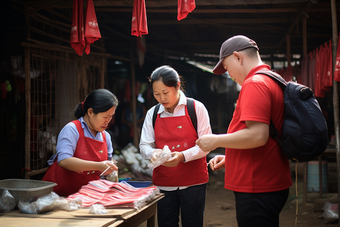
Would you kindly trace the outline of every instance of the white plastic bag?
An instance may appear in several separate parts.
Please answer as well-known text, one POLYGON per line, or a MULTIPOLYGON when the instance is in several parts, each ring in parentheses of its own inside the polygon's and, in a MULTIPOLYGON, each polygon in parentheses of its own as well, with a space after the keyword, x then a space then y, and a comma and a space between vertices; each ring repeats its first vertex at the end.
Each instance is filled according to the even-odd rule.
POLYGON ((80 199, 68 200, 63 197, 61 197, 54 192, 53 191, 48 194, 44 195, 40 197, 35 201, 31 202, 19 200, 18 206, 21 211, 25 213, 35 214, 44 213, 54 210, 58 210, 56 209, 62 210, 73 211, 81 208, 82 206, 82 202, 80 199))
POLYGON ((93 204, 90 208, 90 213, 93 214, 105 214, 109 213, 102 204, 93 204))
POLYGON ((16 205, 15 200, 11 193, 7 190, 5 189, 2 194, 1 198, 0 199, 0 213, 6 213, 12 211, 16 205))
POLYGON ((161 154, 158 157, 156 161, 152 162, 151 161, 148 165, 148 168, 153 169, 154 169, 159 166, 163 164, 163 163, 171 158, 171 152, 168 146, 166 145, 165 145, 162 150, 161 154))
POLYGON ((328 202, 325 202, 324 211, 323 215, 325 223, 334 223, 338 221, 338 204, 332 204, 328 202))

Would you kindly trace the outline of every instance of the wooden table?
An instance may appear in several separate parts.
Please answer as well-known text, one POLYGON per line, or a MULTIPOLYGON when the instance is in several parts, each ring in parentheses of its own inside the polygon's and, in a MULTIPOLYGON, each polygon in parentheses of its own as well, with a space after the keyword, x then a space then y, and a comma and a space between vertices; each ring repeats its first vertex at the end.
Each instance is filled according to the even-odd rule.
POLYGON ((146 221, 148 227, 155 227, 155 216, 157 204, 157 201, 163 198, 164 194, 161 193, 157 195, 149 202, 139 210, 133 209, 107 209, 108 214, 90 214, 88 209, 81 209, 71 212, 60 210, 50 212, 46 214, 28 214, 22 213, 18 210, 15 210, 8 213, 0 214, 0 225, 8 227, 19 227, 17 226, 33 227, 59 226, 76 227, 134 227, 139 225, 146 221))

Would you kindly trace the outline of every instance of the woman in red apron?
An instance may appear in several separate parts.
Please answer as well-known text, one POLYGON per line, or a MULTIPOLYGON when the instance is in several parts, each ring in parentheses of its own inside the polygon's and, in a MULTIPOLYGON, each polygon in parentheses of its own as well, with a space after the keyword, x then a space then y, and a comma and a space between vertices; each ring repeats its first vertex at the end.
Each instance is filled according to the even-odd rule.
POLYGON ((67 196, 76 192, 90 181, 99 179, 102 172, 105 171, 105 175, 109 174, 118 169, 111 161, 113 149, 110 134, 105 131, 113 115, 118 104, 118 100, 115 95, 105 89, 98 89, 91 92, 82 103, 77 106, 75 112, 75 116, 78 120, 73 121, 69 123, 63 128, 59 134, 57 143, 56 154, 48 161, 50 166, 42 180, 54 182, 58 184, 54 188, 54 192, 62 196, 67 196))
POLYGON ((211 134, 211 129, 208 112, 205 107, 201 102, 194 100, 194 108, 197 120, 197 130, 195 130, 193 123, 188 113, 187 103, 187 99, 182 90, 180 77, 174 69, 168 66, 161 66, 152 73, 150 78, 150 82, 153 94, 155 98, 160 104, 155 122, 153 122, 153 115, 155 106, 148 110, 143 126, 139 147, 143 157, 154 162, 166 144, 171 151, 171 159, 165 162, 160 166, 153 169, 153 184, 156 185, 165 196, 157 203, 158 227, 178 227, 179 223, 179 216, 181 211, 181 219, 182 227, 198 227, 203 226, 203 221, 206 191, 208 179, 208 174, 206 158, 207 153, 203 152, 195 143, 198 138, 206 134, 211 134))

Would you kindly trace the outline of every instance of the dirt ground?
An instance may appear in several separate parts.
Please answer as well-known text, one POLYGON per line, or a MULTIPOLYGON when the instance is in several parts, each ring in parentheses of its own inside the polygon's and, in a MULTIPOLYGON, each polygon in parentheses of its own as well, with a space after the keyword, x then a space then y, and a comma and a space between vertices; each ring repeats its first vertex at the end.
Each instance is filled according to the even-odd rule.
MULTIPOLYGON (((232 191, 224 189, 223 185, 224 179, 223 181, 224 174, 223 170, 215 172, 209 172, 210 178, 208 185, 204 221, 204 227, 237 227, 234 195, 232 191)), ((303 193, 303 177, 298 177, 298 191, 299 197, 298 214, 296 217, 296 211, 295 188, 295 183, 290 189, 290 195, 284 208, 280 215, 280 227, 290 227, 295 226, 295 221, 297 216, 297 227, 335 227, 339 225, 336 223, 325 223, 322 210, 324 201, 318 205, 321 208, 314 212, 314 205, 319 198, 319 193, 308 193, 306 205, 302 203, 303 193)), ((322 198, 324 200, 337 198, 337 194, 328 193, 324 193, 322 198)), ((138 227, 145 227, 147 223, 144 223, 138 227)))

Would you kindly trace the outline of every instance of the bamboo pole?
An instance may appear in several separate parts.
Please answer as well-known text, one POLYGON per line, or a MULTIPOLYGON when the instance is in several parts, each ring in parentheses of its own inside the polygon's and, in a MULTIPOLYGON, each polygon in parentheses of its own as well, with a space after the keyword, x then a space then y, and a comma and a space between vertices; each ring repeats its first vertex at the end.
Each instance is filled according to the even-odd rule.
MULTIPOLYGON (((338 190, 338 201, 340 201, 340 164, 339 135, 339 108, 338 87, 338 82, 333 79, 333 102, 334 120, 334 124, 336 143, 336 152, 337 168, 338 190)), ((337 21, 336 4, 336 0, 331 0, 331 4, 332 26, 332 58, 333 62, 332 66, 333 76, 334 76, 336 61, 337 50, 338 42, 338 36, 337 21)), ((338 226, 340 226, 340 222, 338 222, 338 226)), ((340 213, 338 208, 338 214, 340 213)))

